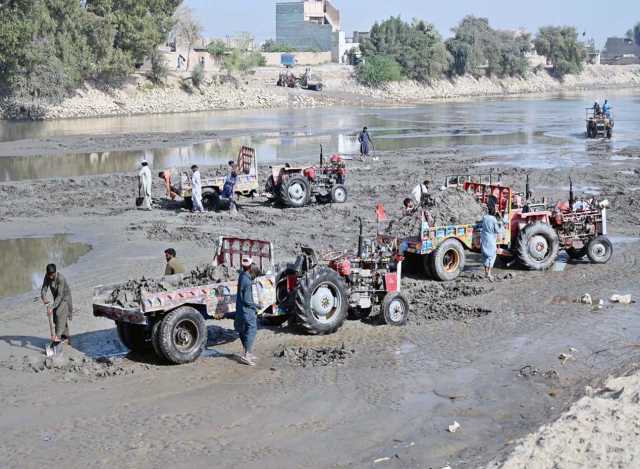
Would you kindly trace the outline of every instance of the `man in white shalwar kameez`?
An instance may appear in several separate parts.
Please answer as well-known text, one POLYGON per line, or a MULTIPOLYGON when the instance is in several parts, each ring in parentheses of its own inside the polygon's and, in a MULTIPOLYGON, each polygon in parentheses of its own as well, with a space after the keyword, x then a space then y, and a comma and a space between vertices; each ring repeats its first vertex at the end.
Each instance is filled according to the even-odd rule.
POLYGON ((143 197, 143 202, 139 209, 144 210, 152 210, 151 205, 152 197, 151 199, 152 177, 151 172, 147 161, 141 161, 141 169, 138 174, 139 178, 139 191, 140 197, 143 197))
POLYGON ((192 196, 193 212, 205 212, 202 202, 202 187, 201 176, 197 165, 193 165, 191 168, 192 172, 191 180, 192 190, 192 196))

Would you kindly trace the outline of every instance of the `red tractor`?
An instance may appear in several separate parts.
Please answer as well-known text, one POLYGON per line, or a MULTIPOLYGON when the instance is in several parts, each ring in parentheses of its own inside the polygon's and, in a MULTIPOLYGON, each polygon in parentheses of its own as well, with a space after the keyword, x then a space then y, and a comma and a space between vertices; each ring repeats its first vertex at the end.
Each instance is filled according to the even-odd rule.
POLYGON ((321 262, 313 248, 303 247, 302 252, 294 264, 290 264, 278 275, 276 283, 276 294, 278 305, 288 319, 290 325, 310 334, 326 334, 333 333, 341 327, 348 315, 359 318, 363 318, 369 315, 375 306, 379 307, 386 323, 391 325, 400 326, 406 323, 409 311, 409 303, 401 292, 402 257, 395 254, 395 240, 386 240, 381 237, 375 240, 364 240, 362 236, 362 225, 361 221, 357 255, 344 254, 331 256, 321 262))
POLYGON ((287 207, 299 208, 309 204, 315 195, 316 202, 345 203, 347 199, 346 177, 347 169, 343 160, 338 154, 331 156, 328 166, 324 161, 321 147, 319 166, 301 167, 293 167, 288 164, 272 166, 272 174, 268 178, 265 190, 274 200, 287 207))

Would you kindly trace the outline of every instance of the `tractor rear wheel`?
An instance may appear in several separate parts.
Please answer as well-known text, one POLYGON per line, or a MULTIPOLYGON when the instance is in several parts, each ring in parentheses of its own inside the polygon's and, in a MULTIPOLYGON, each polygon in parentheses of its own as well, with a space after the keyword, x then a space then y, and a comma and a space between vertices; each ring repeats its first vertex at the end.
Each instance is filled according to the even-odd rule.
POLYGON ((463 270, 465 265, 466 258, 463 246, 456 238, 449 238, 440 245, 435 252, 430 255, 431 263, 431 273, 434 279, 440 281, 451 281, 458 277, 463 270))
POLYGON ((434 262, 433 258, 435 257, 435 251, 428 254, 418 256, 421 260, 423 273, 426 277, 434 280, 436 279, 435 275, 433 271, 434 262))
POLYGON ((144 353, 150 351, 152 347, 150 340, 150 336, 146 326, 145 325, 133 324, 121 321, 116 321, 116 325, 118 336, 123 345, 133 352, 138 353, 144 353))
POLYGON ((159 333, 162 320, 158 319, 152 327, 151 338, 151 342, 154 351, 157 357, 162 361, 167 361, 167 357, 163 353, 160 347, 160 333, 159 333))
POLYGON ((544 270, 548 269, 554 264, 557 259, 559 250, 559 237, 555 230, 548 224, 541 222, 536 222, 526 227, 520 231, 517 241, 517 259, 523 266, 531 270, 544 270))
POLYGON ((201 354, 206 344, 207 338, 207 329, 203 316, 195 308, 187 306, 183 306, 171 312, 164 317, 159 327, 158 347, 169 362, 176 364, 182 364, 195 361, 201 354))
POLYGON ((280 185, 280 189, 279 194, 281 202, 286 206, 296 208, 303 207, 309 203, 311 192, 308 180, 302 175, 297 174, 290 177, 280 185))
POLYGON ((602 264, 607 263, 611 259, 613 252, 613 246, 611 242, 607 237, 603 236, 598 236, 590 241, 587 246, 587 255, 591 262, 597 264, 602 264))
POLYGON ((385 321, 388 325, 399 326, 406 324, 408 318, 409 308, 409 301, 399 292, 393 292, 388 294, 384 297, 381 309, 385 321))
POLYGON ((338 185, 333 186, 331 190, 331 201, 334 203, 345 203, 348 195, 347 190, 345 186, 340 184, 336 184, 338 185))
POLYGON ((326 267, 316 267, 305 274, 299 280, 295 296, 295 301, 292 313, 295 321, 289 321, 306 333, 316 335, 321 335, 333 333, 341 327, 347 317, 348 301, 345 285, 342 280, 336 272, 326 267))
POLYGON ((219 196, 217 192, 213 190, 208 190, 202 194, 202 202, 203 206, 206 210, 213 211, 217 209, 218 202, 219 196))

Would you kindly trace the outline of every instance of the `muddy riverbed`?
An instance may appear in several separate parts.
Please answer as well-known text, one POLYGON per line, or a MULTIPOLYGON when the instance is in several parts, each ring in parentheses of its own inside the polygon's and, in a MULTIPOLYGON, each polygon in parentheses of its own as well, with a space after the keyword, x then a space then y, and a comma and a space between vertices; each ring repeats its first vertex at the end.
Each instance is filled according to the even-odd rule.
MULTIPOLYGON (((517 439, 556 417, 581 395, 586 384, 599 384, 604 377, 639 359, 636 345, 640 336, 639 306, 606 304, 600 309, 570 301, 587 293, 605 299, 618 292, 640 298, 638 251, 640 247, 639 205, 636 198, 640 163, 633 152, 620 159, 618 144, 575 142, 583 165, 562 165, 562 145, 556 149, 554 170, 537 167, 534 155, 527 170, 495 150, 480 154, 475 146, 424 145, 397 151, 379 151, 379 161, 349 163, 349 200, 343 205, 316 205, 298 210, 282 210, 259 198, 241 201, 238 214, 218 213, 192 214, 162 200, 161 186, 155 184, 153 212, 134 211, 135 177, 123 173, 0 183, 0 229, 6 239, 67 233, 93 249, 63 271, 71 285, 76 309, 71 327, 72 345, 65 350, 66 363, 48 366, 41 359, 49 328, 41 305, 33 302, 34 291, 0 300, 0 374, 1 434, 0 467, 41 467, 46 464, 73 467, 122 467, 371 468, 477 467, 507 454, 517 439), (240 365, 234 357, 241 349, 230 320, 210 322, 207 351, 195 364, 167 367, 151 357, 127 355, 117 339, 112 322, 92 317, 92 287, 145 277, 156 278, 164 271, 164 248, 174 247, 188 270, 211 260, 213 242, 222 234, 273 240, 278 263, 293 259, 303 243, 329 252, 356 248, 358 215, 366 219, 365 232, 376 233, 374 206, 382 201, 389 216, 399 215, 403 197, 426 176, 443 181, 446 175, 490 170, 504 172, 504 181, 523 191, 527 171, 534 194, 554 200, 567 197, 569 175, 577 187, 610 199, 609 227, 616 251, 609 265, 595 266, 584 261, 567 263, 560 271, 535 273, 499 266, 495 284, 481 279, 479 258, 471 254, 463 278, 450 284, 438 284, 409 273, 403 283, 413 309, 407 326, 393 329, 374 318, 349 322, 335 335, 311 338, 290 332, 286 326, 260 328, 257 344, 258 364, 254 369, 240 365), (462 427, 453 434, 446 430, 456 420, 462 427)), ((640 148, 640 142, 628 141, 624 148, 640 148)))

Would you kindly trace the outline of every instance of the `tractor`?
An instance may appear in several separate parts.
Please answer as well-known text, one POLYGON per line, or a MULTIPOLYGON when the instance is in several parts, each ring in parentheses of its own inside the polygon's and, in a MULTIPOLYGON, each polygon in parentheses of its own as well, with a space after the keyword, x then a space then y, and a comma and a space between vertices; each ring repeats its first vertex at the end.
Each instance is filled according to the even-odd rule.
POLYGON ((339 329, 347 317, 364 318, 370 315, 375 306, 379 306, 386 324, 397 326, 406 324, 409 311, 409 302, 401 292, 402 257, 398 255, 395 246, 396 240, 379 236, 374 240, 364 240, 361 219, 357 254, 340 254, 327 256, 321 261, 314 249, 302 246, 301 253, 293 264, 289 264, 278 275, 276 281, 276 296, 279 308, 283 313, 281 322, 288 318, 289 325, 310 334, 330 334, 339 329))
POLYGON ((586 134, 588 138, 606 138, 611 139, 614 125, 613 113, 609 110, 606 114, 602 112, 598 112, 593 108, 586 108, 586 134))
POLYGON ((294 167, 288 164, 271 166, 272 173, 267 180, 265 191, 274 200, 287 207, 299 208, 309 204, 315 195, 316 202, 345 203, 348 195, 345 184, 346 180, 347 168, 342 158, 336 154, 331 157, 328 165, 324 163, 323 152, 321 146, 319 166, 301 167, 294 167))
MULTIPOLYGON (((497 251, 499 256, 514 258, 524 267, 530 270, 545 270, 550 268, 558 258, 560 249, 564 249, 571 258, 579 258, 587 255, 593 263, 607 263, 612 256, 612 245, 606 236, 607 232, 606 213, 608 201, 575 203, 572 188, 569 202, 560 202, 554 207, 531 202, 528 178, 525 194, 515 194, 511 188, 502 185, 501 181, 486 180, 472 176, 457 176, 446 180, 447 190, 464 190, 473 194, 478 202, 486 206, 490 201, 495 204, 497 211, 502 217, 504 229, 497 241, 497 251)), ((467 224, 430 227, 423 209, 420 214, 422 222, 419 236, 400 240, 400 253, 420 257, 425 273, 437 280, 448 281, 455 279, 465 267, 465 248, 474 252, 480 252, 480 223, 476 220, 467 224)))

